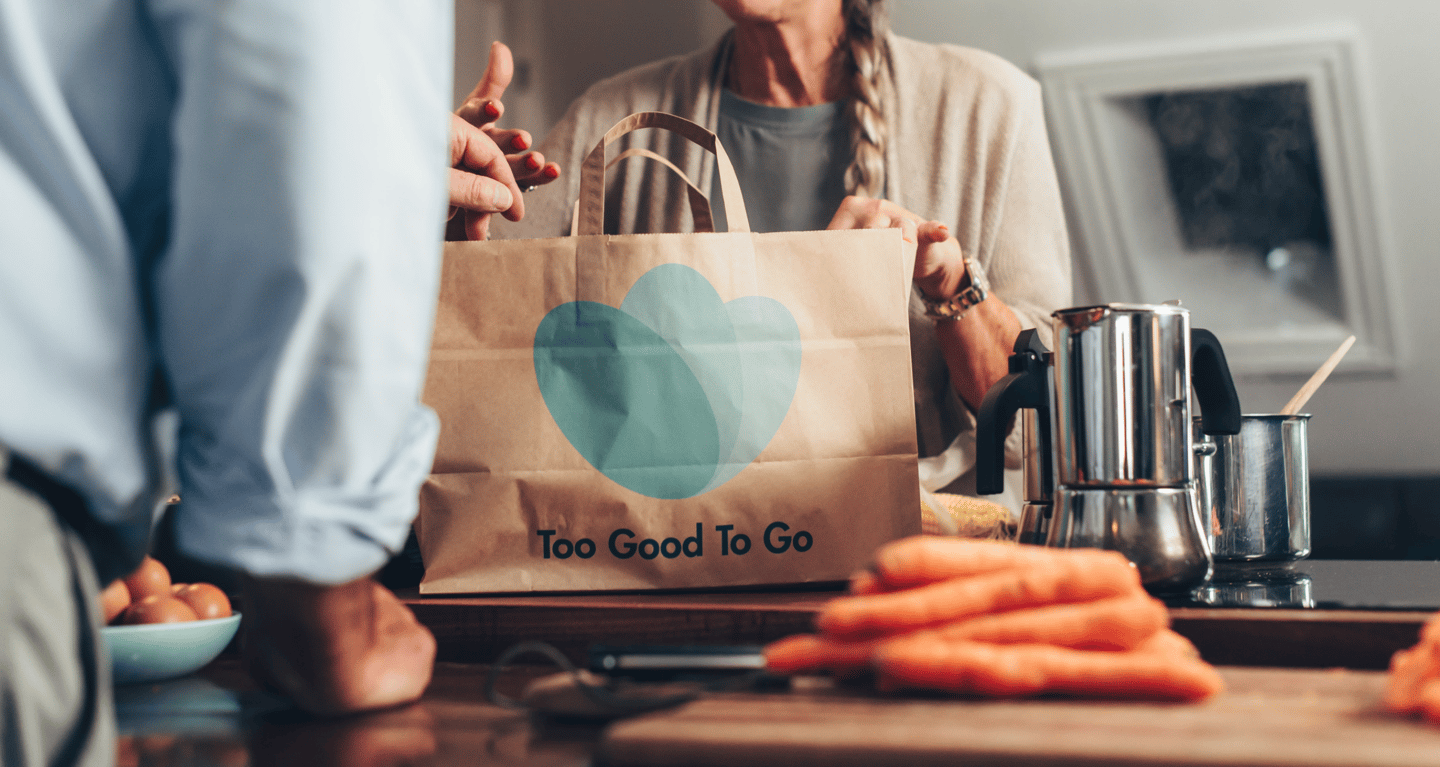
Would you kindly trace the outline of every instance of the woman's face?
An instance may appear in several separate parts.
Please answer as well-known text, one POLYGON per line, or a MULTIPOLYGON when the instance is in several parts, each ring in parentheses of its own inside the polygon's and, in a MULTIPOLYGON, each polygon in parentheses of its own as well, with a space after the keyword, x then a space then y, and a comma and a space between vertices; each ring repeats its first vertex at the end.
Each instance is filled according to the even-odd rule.
POLYGON ((842 0, 712 0, 730 19, 738 24, 745 21, 758 22, 781 22, 821 13, 839 15, 842 0))

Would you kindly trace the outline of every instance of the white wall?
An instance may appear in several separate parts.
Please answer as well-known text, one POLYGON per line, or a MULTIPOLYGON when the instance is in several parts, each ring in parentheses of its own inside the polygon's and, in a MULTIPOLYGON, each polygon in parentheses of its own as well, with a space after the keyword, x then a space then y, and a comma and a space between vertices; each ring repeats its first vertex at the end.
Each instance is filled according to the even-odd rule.
MULTIPOLYGON (((1440 56, 1434 52, 1434 38, 1440 31, 1440 0, 890 0, 895 30, 916 39, 971 45, 990 50, 1030 71, 1037 54, 1120 44, 1194 39, 1236 33, 1286 29, 1318 23, 1347 23, 1362 32, 1366 57, 1361 75, 1374 116, 1375 177, 1401 354, 1398 373, 1384 378, 1338 373, 1310 402, 1312 473, 1330 475, 1379 474, 1440 474, 1440 327, 1428 311, 1440 305, 1440 198, 1432 190, 1440 177, 1440 155, 1435 136, 1440 119, 1440 56)), ((707 0, 459 0, 459 4, 503 5, 508 39, 532 66, 531 92, 513 94, 526 108, 519 110, 507 95, 514 123, 542 136, 572 98, 593 81, 633 65, 705 45, 729 24, 707 0)), ((1276 411, 1304 381, 1302 377, 1240 382, 1246 412, 1276 411)), ((463 28, 457 34, 457 71, 469 51, 481 50, 480 72, 490 39, 463 28)))
MULTIPOLYGON (((1440 164, 1435 134, 1440 122, 1440 59, 1433 47, 1440 25, 1440 2, 1429 0, 1001 0, 893 0, 893 21, 896 31, 916 39, 971 45, 994 52, 1031 71, 1038 54, 1124 44, 1200 39, 1238 33, 1283 30, 1317 24, 1347 24, 1361 31, 1365 57, 1361 76, 1372 118, 1376 187, 1401 353, 1399 370, 1393 378, 1364 378, 1338 372, 1310 402, 1312 472, 1318 474, 1440 474, 1440 326, 1429 313, 1440 304, 1440 196, 1435 193, 1440 164)), ((1280 407, 1303 382, 1303 377, 1274 381, 1241 381, 1242 404, 1248 412, 1271 412, 1280 407)))

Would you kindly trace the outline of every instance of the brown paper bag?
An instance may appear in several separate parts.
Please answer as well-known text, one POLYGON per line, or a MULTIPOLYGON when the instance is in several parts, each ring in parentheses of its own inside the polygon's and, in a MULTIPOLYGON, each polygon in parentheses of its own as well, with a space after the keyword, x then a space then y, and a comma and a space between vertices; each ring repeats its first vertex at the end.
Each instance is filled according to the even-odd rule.
POLYGON ((711 587, 843 580, 866 563, 877 545, 919 531, 917 465, 907 312, 911 268, 898 229, 751 234, 734 171, 713 134, 676 116, 642 112, 612 128, 583 164, 577 237, 447 244, 425 400, 439 415, 442 426, 433 473, 423 488, 417 530, 426 571, 421 590, 425 594, 711 587), (606 146, 640 126, 671 129, 716 154, 730 232, 617 236, 602 235, 606 146))

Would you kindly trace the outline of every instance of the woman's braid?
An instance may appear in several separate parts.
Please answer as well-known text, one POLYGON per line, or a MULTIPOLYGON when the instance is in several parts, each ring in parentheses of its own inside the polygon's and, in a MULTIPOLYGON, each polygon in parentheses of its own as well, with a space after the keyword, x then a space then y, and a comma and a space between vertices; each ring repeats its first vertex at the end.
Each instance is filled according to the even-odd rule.
POLYGON ((885 116, 889 52, 887 46, 888 16, 883 0, 843 0, 843 12, 846 24, 846 36, 842 44, 847 47, 852 79, 852 94, 846 109, 850 115, 852 159, 845 175, 845 185, 850 194, 871 197, 883 195, 885 186, 885 151, 888 134, 885 116))

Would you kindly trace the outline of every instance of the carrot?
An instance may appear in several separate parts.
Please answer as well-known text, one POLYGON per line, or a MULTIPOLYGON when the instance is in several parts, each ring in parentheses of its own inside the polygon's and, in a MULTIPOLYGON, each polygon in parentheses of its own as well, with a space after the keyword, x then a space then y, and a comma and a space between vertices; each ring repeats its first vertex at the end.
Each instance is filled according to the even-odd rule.
POLYGON ((1440 612, 1436 615, 1431 617, 1422 627, 1420 635, 1420 639, 1421 643, 1440 643, 1440 612))
POLYGON ((818 617, 817 624, 822 634, 848 640, 901 633, 984 614, 1059 603, 1079 603, 1119 595, 1142 593, 1138 573, 1121 557, 1060 557, 1043 567, 1004 570, 966 578, 957 578, 892 593, 839 598, 828 604, 818 617))
MULTIPOLYGON (((939 626, 932 631, 947 641, 970 641, 994 644, 1045 644, 1070 648, 1114 651, 1135 650, 1188 657, 1199 657, 1192 645, 1182 637, 1167 629, 1168 615, 1162 603, 1146 596, 1118 596, 1083 604, 1062 604, 981 616, 939 626)), ((846 640, 822 635, 796 635, 777 641, 766 648, 767 665, 773 672, 790 673, 823 670, 855 670, 868 666, 871 653, 881 639, 846 640)))
POLYGON ((1160 601, 1142 594, 1109 597, 1088 603, 1051 605, 980 616, 944 625, 935 631, 949 641, 965 640, 999 644, 1028 644, 1041 643, 1070 648, 1120 651, 1137 648, 1169 625, 1168 612, 1160 601))
POLYGON ((1419 691, 1423 677, 1421 664, 1416 657, 1418 647, 1397 651, 1391 658, 1386 690, 1383 697, 1383 702, 1388 709, 1396 713, 1413 713, 1418 705, 1419 691))
POLYGON ((816 635, 804 634, 787 637, 770 644, 764 649, 767 670, 777 673, 790 674, 819 671, 830 671, 842 673, 859 672, 869 667, 872 654, 879 641, 845 642, 816 635))
POLYGON ((1422 697, 1428 684, 1440 679, 1440 645, 1422 642, 1414 647, 1399 651, 1393 655, 1383 701, 1390 710, 1399 713, 1413 713, 1423 708, 1422 697))
POLYGON ((1417 699, 1418 707, 1423 716, 1433 724, 1440 724, 1440 680, 1432 677, 1422 688, 1417 699))
POLYGON ((1198 659, 1202 656, 1189 640, 1170 629, 1165 629, 1157 632, 1134 648, 1135 652, 1157 655, 1194 659, 1198 659))
POLYGON ((851 577, 848 590, 850 595, 867 595, 885 593, 890 590, 883 585, 877 575, 869 571, 861 571, 851 577))
POLYGON ((875 664, 885 689, 924 688, 1001 697, 1020 697, 1051 693, 1088 697, 1184 701, 1204 699, 1221 691, 1225 685, 1215 669, 1202 661, 1148 653, 1086 651, 1042 645, 992 645, 967 641, 950 642, 930 631, 884 642, 876 649, 875 664))
POLYGON ((1125 560, 1121 554, 1091 549, 1063 549, 990 541, 924 536, 903 539, 887 545, 877 553, 874 569, 875 576, 890 590, 918 586, 958 577, 966 577, 1017 568, 1043 568, 1051 566, 1053 562, 1072 558, 1125 560))

